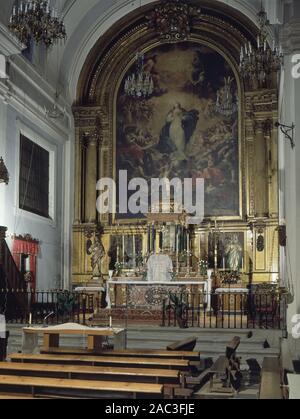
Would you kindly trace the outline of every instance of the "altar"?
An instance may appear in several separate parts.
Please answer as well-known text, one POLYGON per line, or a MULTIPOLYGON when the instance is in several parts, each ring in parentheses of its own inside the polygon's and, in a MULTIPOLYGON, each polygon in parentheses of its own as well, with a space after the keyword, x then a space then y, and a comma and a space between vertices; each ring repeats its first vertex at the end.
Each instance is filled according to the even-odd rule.
POLYGON ((211 282, 208 278, 206 281, 190 278, 179 278, 175 281, 146 281, 139 278, 130 278, 115 278, 107 282, 107 309, 126 308, 132 310, 138 310, 161 311, 164 301, 168 299, 170 294, 185 295, 189 298, 200 296, 210 308, 211 282))

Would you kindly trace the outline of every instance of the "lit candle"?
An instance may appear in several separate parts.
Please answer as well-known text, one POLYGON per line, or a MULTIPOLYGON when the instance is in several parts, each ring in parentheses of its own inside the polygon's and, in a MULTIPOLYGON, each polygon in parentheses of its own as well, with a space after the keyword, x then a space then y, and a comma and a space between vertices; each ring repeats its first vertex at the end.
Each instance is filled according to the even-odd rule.
POLYGON ((32 313, 30 313, 29 318, 29 325, 32 325, 32 313))

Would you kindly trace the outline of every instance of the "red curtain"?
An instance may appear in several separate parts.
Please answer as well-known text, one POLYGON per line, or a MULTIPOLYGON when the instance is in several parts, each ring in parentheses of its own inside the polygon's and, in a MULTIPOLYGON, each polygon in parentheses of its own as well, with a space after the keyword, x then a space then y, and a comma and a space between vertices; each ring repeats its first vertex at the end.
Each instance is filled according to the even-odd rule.
POLYGON ((31 272, 33 279, 31 286, 32 290, 36 288, 37 261, 37 257, 39 253, 39 242, 35 240, 31 239, 19 238, 14 238, 13 241, 12 251, 13 257, 19 270, 21 267, 21 255, 29 255, 30 272, 31 272))

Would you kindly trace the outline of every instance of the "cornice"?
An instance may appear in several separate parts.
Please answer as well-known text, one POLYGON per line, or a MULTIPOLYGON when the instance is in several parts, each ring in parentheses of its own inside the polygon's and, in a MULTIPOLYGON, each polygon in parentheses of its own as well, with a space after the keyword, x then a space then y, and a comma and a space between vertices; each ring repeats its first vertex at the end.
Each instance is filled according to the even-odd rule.
POLYGON ((0 53, 6 56, 16 55, 21 53, 26 47, 9 31, 7 27, 0 22, 0 53))

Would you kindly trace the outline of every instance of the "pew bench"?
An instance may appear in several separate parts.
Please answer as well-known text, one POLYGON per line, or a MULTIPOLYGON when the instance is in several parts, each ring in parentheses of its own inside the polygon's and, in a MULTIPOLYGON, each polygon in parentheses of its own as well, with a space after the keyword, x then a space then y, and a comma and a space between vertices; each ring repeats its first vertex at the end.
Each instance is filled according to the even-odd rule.
POLYGON ((283 393, 281 385, 281 369, 280 362, 278 358, 264 358, 261 374, 261 380, 260 393, 259 398, 262 400, 283 400, 283 393))
POLYGON ((8 396, 12 392, 17 393, 18 389, 22 389, 22 393, 27 393, 34 397, 38 395, 45 396, 49 393, 51 395, 52 391, 58 392, 58 395, 67 394, 65 395, 87 398, 95 398, 110 395, 122 398, 125 396, 135 399, 139 397, 163 397, 163 386, 158 384, 136 383, 101 381, 93 381, 35 377, 14 376, 0 375, 0 392, 7 392, 8 396))
POLYGON ((197 337, 193 337, 180 341, 178 341, 174 343, 167 346, 167 350, 170 351, 194 351, 197 341, 197 337))
POLYGON ((123 381, 148 382, 159 384, 168 383, 180 383, 181 373, 175 370, 128 368, 102 367, 67 365, 24 363, 2 362, 4 363, 0 363, 0 374, 7 375, 31 376, 56 378, 75 379, 81 378, 86 379, 102 380, 113 379, 123 381))
MULTIPOLYGON (((230 397, 234 392, 233 384, 239 387, 240 383, 240 368, 239 361, 236 357, 236 352, 240 344, 240 337, 234 337, 226 347, 225 356, 220 356, 211 368, 204 370, 201 374, 196 377, 190 376, 186 376, 186 383, 187 387, 194 387, 204 385, 204 391, 206 395, 210 392, 213 394, 223 394, 227 397, 230 397), (209 380, 209 384, 205 383, 209 380)), ((200 397, 204 395, 201 389, 198 394, 200 397)))
POLYGON ((167 369, 185 371, 189 371, 191 367, 190 362, 191 361, 179 359, 144 358, 137 357, 135 358, 125 357, 93 356, 67 355, 53 355, 41 354, 37 355, 17 354, 13 354, 9 356, 12 362, 46 363, 63 364, 74 364, 96 366, 104 365, 108 366, 112 365, 136 367, 145 368, 167 369))
POLYGON ((176 351, 158 350, 130 349, 118 351, 114 350, 107 350, 99 352, 89 351, 84 349, 76 348, 63 348, 50 348, 50 351, 44 348, 40 349, 42 354, 50 354, 79 355, 87 355, 112 356, 133 357, 154 358, 158 358, 179 359, 193 361, 200 361, 200 352, 194 351, 176 351))

